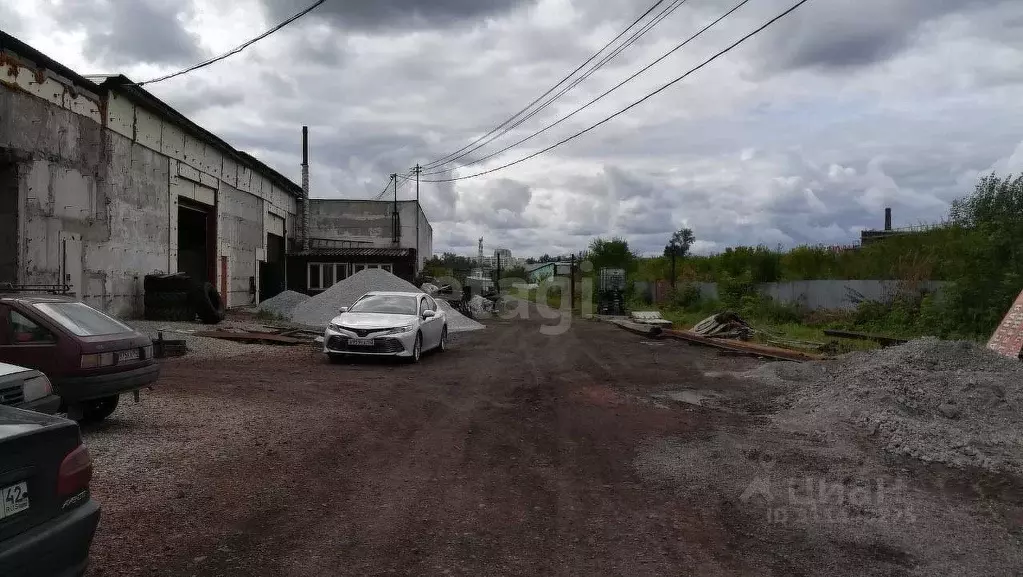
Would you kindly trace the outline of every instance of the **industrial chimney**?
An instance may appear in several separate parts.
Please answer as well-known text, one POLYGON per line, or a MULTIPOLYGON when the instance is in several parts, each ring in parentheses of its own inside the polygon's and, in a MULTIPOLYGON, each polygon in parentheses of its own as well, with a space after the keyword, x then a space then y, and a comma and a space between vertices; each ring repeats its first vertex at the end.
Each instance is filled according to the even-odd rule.
POLYGON ((892 231, 892 208, 885 208, 885 214, 884 231, 892 231))
POLYGON ((302 133, 302 189, 303 191, 301 221, 301 246, 303 251, 308 251, 309 247, 309 176, 308 153, 308 126, 303 126, 302 133))

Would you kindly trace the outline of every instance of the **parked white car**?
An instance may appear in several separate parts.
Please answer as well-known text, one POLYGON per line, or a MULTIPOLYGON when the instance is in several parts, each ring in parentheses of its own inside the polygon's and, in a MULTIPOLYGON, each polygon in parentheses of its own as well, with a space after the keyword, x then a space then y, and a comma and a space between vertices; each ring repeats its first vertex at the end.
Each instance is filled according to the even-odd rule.
POLYGON ((428 294, 410 292, 369 292, 356 301, 350 308, 342 308, 339 315, 329 323, 324 336, 324 352, 334 362, 348 355, 394 356, 405 358, 412 362, 418 362, 424 351, 434 349, 443 351, 447 348, 448 328, 445 313, 428 294))
POLYGON ((61 404, 60 397, 54 394, 52 384, 44 374, 37 370, 0 362, 0 404, 48 414, 56 414, 61 404))

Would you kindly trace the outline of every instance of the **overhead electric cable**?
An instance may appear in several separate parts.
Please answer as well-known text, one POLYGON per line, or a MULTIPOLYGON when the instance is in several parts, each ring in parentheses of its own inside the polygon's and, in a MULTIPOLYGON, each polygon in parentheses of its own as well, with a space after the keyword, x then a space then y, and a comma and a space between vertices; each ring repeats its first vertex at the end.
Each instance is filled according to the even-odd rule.
POLYGON ((450 182, 483 176, 524 162, 552 150, 593 130, 628 111, 686 78, 732 50, 796 10, 810 0, 801 0, 788 9, 709 58, 700 64, 624 108, 596 123, 558 142, 543 149, 504 165, 469 175, 443 179, 424 180, 423 182, 450 182))
POLYGON ((227 52, 197 64, 176 72, 142 82, 136 83, 139 86, 159 82, 191 72, 210 65, 240 52, 249 46, 267 37, 309 13, 327 1, 325 0, 318 0, 307 8, 299 12, 277 25, 256 37, 251 39, 231 50, 227 52))
MULTIPOLYGON (((609 89, 554 122, 503 148, 459 167, 462 168, 486 161, 534 138, 567 120, 599 101, 670 56, 737 11, 751 0, 743 0, 722 15, 655 60, 609 89)), ((449 170, 440 170, 425 174, 428 176, 433 176, 447 172, 449 170)))
MULTIPOLYGON (((531 112, 468 150, 442 163, 447 164, 466 156, 506 134, 546 109, 562 96, 584 81, 619 55, 627 48, 636 42, 649 31, 679 8, 687 0, 673 0, 672 4, 666 7, 656 16, 635 32, 623 43, 595 64, 592 67, 531 112)), ((478 163, 479 159, 464 164, 460 166, 427 173, 429 175, 437 174, 478 163)), ((430 169, 437 169, 441 165, 433 165, 430 169)))
POLYGON ((481 137, 462 148, 441 158, 424 164, 422 168, 431 168, 447 161, 452 157, 475 145, 487 137, 514 121, 532 107, 567 81, 611 46, 665 1, 666 0, 658 0, 623 31, 557 83, 530 103, 524 108, 481 137))

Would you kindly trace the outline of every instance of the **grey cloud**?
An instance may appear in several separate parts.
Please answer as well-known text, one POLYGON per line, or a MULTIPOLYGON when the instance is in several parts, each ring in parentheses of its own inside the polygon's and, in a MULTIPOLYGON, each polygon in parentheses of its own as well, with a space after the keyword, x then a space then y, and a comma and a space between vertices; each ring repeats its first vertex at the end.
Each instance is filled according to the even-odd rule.
POLYGON ((842 70, 868 65, 889 59, 912 44, 923 25, 954 13, 969 13, 986 7, 1003 6, 1008 10, 1019 10, 1013 0, 906 0, 895 2, 888 0, 831 0, 827 2, 811 2, 793 13, 788 22, 783 22, 768 37, 766 48, 761 50, 763 67, 773 70, 810 68, 842 70))
MULTIPOLYGON (((478 20, 506 12, 516 7, 532 3, 524 0, 359 0, 332 0, 320 7, 314 12, 317 16, 328 19, 342 27, 380 29, 399 26, 421 27, 446 26, 470 20, 478 20)), ((310 4, 310 0, 263 0, 269 14, 275 20, 281 20, 304 9, 310 4)))
POLYGON ((204 55, 199 46, 199 38, 185 30, 178 18, 180 14, 190 12, 191 3, 170 0, 68 0, 53 9, 58 21, 69 28, 80 27, 85 29, 87 36, 84 47, 86 56, 106 66, 122 67, 142 63, 176 65, 191 64, 202 59, 204 55))

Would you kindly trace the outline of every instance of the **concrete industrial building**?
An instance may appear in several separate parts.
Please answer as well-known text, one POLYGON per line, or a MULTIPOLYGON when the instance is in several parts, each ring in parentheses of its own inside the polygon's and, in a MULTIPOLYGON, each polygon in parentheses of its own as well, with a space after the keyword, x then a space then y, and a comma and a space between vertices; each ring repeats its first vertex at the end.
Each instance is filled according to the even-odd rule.
POLYGON ((301 292, 316 293, 365 268, 382 268, 411 281, 432 254, 432 227, 418 201, 384 201, 337 199, 311 199, 308 204, 309 237, 307 247, 303 248, 300 242, 293 243, 288 253, 288 288, 301 292))
POLYGON ((146 274, 183 271, 214 283, 230 306, 246 305, 257 300, 261 285, 283 285, 286 238, 295 230, 302 189, 271 168, 206 131, 121 75, 97 81, 87 79, 0 31, 0 282, 29 284, 68 284, 83 301, 119 316, 141 316, 143 278, 146 274))

